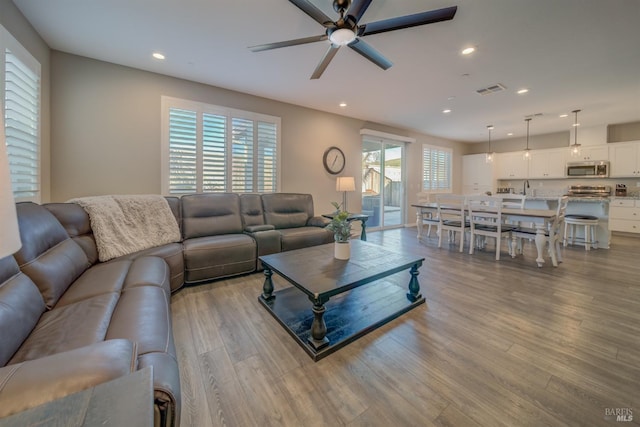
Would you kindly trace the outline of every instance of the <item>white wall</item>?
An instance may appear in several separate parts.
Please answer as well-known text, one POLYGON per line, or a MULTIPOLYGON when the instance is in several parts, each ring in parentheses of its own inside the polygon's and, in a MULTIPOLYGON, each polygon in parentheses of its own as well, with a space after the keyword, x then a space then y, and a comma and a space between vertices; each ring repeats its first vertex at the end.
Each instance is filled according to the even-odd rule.
MULTIPOLYGON (((161 121, 160 98, 165 95, 277 116, 282 118, 282 180, 281 191, 311 193, 314 197, 316 213, 331 211, 330 202, 342 198, 335 190, 335 176, 328 174, 321 164, 325 149, 333 145, 342 148, 347 158, 343 176, 355 176, 359 189, 361 170, 361 142, 360 129, 365 128, 416 138, 417 142, 408 147, 408 205, 413 202, 420 187, 421 173, 421 143, 454 147, 454 190, 460 190, 461 156, 465 149, 464 144, 310 109, 250 95, 60 52, 54 50, 51 55, 52 103, 52 156, 52 201, 64 201, 81 195, 160 193, 160 153, 161 121)), ((361 207, 360 194, 352 193, 349 198, 349 207, 354 210, 361 207)), ((409 221, 414 216, 410 210, 409 221)))

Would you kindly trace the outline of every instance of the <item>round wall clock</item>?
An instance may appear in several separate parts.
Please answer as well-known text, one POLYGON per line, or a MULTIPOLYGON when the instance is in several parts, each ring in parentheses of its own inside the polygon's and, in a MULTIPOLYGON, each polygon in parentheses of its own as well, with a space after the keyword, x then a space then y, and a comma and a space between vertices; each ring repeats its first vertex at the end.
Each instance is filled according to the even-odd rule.
POLYGON ((337 147, 333 146, 328 148, 325 152, 323 156, 323 164, 328 173, 334 174, 338 174, 344 170, 345 164, 345 156, 342 150, 337 147))

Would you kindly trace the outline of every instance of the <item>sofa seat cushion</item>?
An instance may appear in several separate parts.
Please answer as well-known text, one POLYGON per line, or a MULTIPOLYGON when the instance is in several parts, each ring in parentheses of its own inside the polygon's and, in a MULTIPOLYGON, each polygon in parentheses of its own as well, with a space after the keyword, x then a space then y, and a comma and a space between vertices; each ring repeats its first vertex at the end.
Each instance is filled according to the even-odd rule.
POLYGON ((160 287, 168 293, 169 289, 168 266, 163 259, 155 257, 144 257, 133 260, 119 260, 95 265, 80 276, 61 298, 55 308, 71 304, 107 293, 119 293, 129 287, 145 285, 160 287))
POLYGON ((43 314, 32 332, 9 362, 10 364, 23 362, 93 344, 104 340, 113 313, 118 301, 119 293, 107 293, 58 308, 53 309, 43 314))
POLYGON ((169 353, 175 356, 175 349, 172 337, 171 322, 168 293, 160 287, 148 286, 130 287, 123 291, 112 315, 107 330, 105 339, 128 339, 138 344, 138 354, 141 355, 152 352, 160 352, 169 353))
POLYGON ((256 243, 250 236, 242 234, 231 234, 227 235, 211 236, 187 239, 183 242, 185 263, 185 279, 188 283, 208 280, 254 271, 256 264, 256 243))
POLYGON ((310 226, 302 227, 278 230, 281 234, 281 239, 282 251, 286 251, 329 243, 333 242, 333 236, 332 232, 326 229, 310 226))

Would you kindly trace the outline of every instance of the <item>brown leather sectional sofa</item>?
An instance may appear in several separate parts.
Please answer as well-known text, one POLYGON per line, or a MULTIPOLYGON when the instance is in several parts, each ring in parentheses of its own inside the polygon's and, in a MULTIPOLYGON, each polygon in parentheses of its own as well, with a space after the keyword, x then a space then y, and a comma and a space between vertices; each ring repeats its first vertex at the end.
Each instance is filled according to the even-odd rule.
POLYGON ((261 268, 257 256, 331 242, 334 235, 324 228, 328 221, 314 216, 312 197, 306 194, 255 194, 208 193, 166 199, 182 231, 182 241, 148 249, 103 263, 98 262, 97 250, 88 214, 74 203, 16 204, 23 246, 18 253, 0 260, 0 418, 118 377, 147 366, 153 366, 155 425, 179 426, 180 406, 180 383, 170 315, 170 295, 185 284, 205 282, 218 278, 253 272, 261 268))

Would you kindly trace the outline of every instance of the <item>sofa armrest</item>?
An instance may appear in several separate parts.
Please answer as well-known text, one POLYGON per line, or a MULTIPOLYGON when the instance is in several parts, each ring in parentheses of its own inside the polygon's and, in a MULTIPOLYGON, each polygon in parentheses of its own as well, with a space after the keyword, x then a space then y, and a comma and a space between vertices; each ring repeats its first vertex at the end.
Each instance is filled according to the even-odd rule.
POLYGON ((0 368, 0 418, 8 416, 69 395, 133 372, 136 368, 137 358, 137 346, 129 340, 117 339, 104 341, 84 347, 0 368))
POLYGON ((275 226, 273 225, 265 224, 263 225, 257 225, 249 226, 245 227, 245 232, 250 233, 254 233, 262 231, 275 230, 275 226))
POLYGON ((327 226, 330 222, 331 221, 327 218, 320 216, 315 216, 310 218, 307 222, 307 226, 314 226, 323 228, 327 226))

